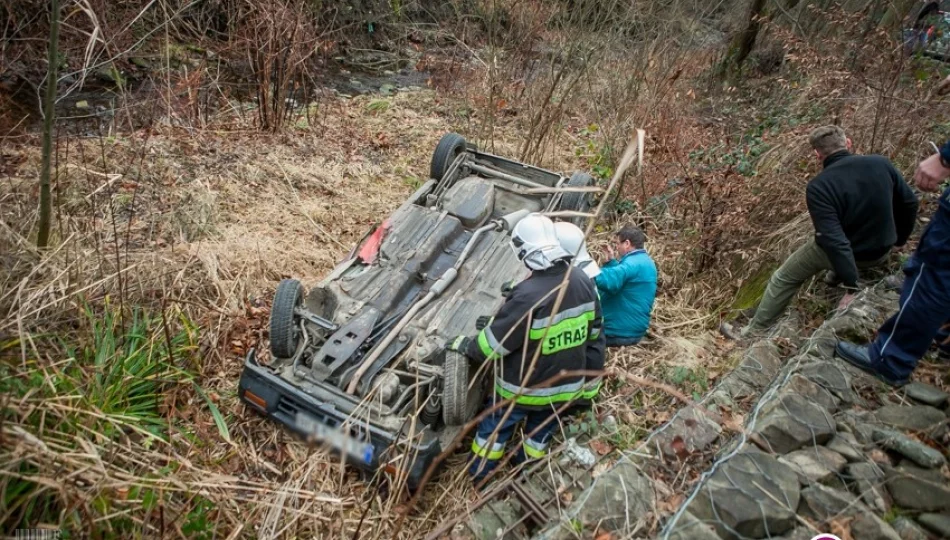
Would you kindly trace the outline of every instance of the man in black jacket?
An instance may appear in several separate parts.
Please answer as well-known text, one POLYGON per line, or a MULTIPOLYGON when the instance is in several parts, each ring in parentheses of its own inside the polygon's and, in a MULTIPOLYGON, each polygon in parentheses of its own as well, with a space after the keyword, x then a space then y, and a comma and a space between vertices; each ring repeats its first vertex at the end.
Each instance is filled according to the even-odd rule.
MULTIPOLYGON (((839 126, 823 126, 812 131, 809 141, 824 168, 806 187, 806 204, 815 229, 815 237, 790 256, 771 277, 762 300, 751 322, 740 332, 742 337, 768 330, 784 312, 801 285, 819 272, 830 270, 847 290, 838 307, 843 309, 850 303, 857 288, 858 270, 879 265, 886 259, 893 246, 903 246, 913 230, 919 202, 901 175, 886 157, 875 155, 859 156, 851 153, 852 143, 839 126)), ((724 325, 724 333, 736 338, 731 328, 724 325)))
POLYGON ((531 214, 520 221, 512 230, 512 246, 517 256, 532 272, 528 278, 514 286, 502 307, 474 339, 460 335, 447 348, 463 353, 475 362, 496 362, 495 371, 494 397, 488 401, 489 407, 500 399, 513 399, 514 407, 500 406, 479 423, 472 446, 473 460, 469 471, 477 481, 488 475, 503 456, 505 444, 522 420, 525 438, 515 462, 546 456, 548 444, 558 424, 555 411, 586 395, 586 377, 565 374, 586 369, 588 343, 598 340, 603 321, 595 286, 583 271, 575 269, 567 276, 572 256, 560 246, 554 223, 540 214, 531 214), (557 310, 556 305, 561 289, 566 289, 557 310))

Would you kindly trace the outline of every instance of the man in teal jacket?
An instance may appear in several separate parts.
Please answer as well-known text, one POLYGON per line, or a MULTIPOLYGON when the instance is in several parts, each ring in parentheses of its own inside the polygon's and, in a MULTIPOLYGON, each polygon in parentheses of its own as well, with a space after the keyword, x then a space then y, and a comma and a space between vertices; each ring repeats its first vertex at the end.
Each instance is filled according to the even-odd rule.
POLYGON ((602 268, 595 281, 601 297, 605 333, 608 347, 616 347, 636 344, 643 338, 649 325, 657 288, 657 266, 644 249, 645 235, 640 229, 632 225, 626 225, 616 233, 613 246, 606 248, 611 259, 602 268))

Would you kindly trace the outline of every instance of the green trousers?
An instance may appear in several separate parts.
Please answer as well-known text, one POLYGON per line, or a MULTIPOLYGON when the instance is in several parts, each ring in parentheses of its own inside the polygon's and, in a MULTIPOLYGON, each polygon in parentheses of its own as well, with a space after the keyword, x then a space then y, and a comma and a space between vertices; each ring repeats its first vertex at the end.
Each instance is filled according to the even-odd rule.
MULTIPOLYGON (((816 244, 814 240, 810 240, 797 250, 772 274, 763 297, 749 325, 743 330, 743 334, 768 329, 782 316, 793 298, 803 283, 823 271, 833 271, 833 266, 823 249, 816 244)), ((879 266, 887 260, 889 254, 875 261, 856 261, 857 268, 864 269, 879 266)))

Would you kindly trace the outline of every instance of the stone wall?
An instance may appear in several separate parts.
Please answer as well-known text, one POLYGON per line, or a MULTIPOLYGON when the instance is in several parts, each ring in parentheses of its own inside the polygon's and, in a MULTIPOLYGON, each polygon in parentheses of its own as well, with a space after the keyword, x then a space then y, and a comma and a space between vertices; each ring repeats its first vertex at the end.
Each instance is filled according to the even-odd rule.
POLYGON ((513 481, 519 493, 537 493, 536 497, 501 496, 474 514, 468 525, 478 538, 535 538, 549 540, 592 538, 609 531, 614 538, 711 539, 766 538, 809 539, 823 531, 858 540, 950 538, 950 476, 946 465, 948 397, 941 389, 916 383, 897 391, 833 357, 838 337, 865 342, 897 305, 897 295, 879 287, 862 293, 846 311, 835 314, 807 339, 801 339, 795 325, 786 321, 770 336, 749 345, 735 369, 698 403, 685 406, 667 423, 649 435, 637 449, 596 459, 584 444, 572 439, 553 452, 553 464, 513 481), (540 509, 529 501, 543 500, 543 493, 559 493, 557 508, 540 509))

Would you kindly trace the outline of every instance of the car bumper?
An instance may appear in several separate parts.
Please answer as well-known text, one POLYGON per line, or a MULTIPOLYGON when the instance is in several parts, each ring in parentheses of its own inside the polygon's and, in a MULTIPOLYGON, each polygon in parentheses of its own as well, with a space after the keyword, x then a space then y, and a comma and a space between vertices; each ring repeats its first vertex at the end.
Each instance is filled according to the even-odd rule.
POLYGON ((330 443, 331 449, 345 457, 347 462, 361 469, 372 472, 380 468, 381 462, 389 472, 395 472, 395 467, 387 467, 394 461, 391 456, 399 454, 415 457, 409 470, 409 484, 412 489, 441 450, 439 440, 434 437, 424 437, 422 442, 410 443, 401 439, 398 435, 363 421, 357 421, 330 403, 316 398, 263 366, 257 361, 255 352, 252 348, 248 353, 238 387, 239 398, 252 409, 281 424, 297 435, 307 439, 315 438, 321 442, 329 442, 319 435, 315 437, 314 427, 339 431, 344 424, 350 424, 349 432, 355 446, 371 445, 371 452, 351 452, 330 443), (308 422, 300 422, 301 416, 308 418, 308 422))

